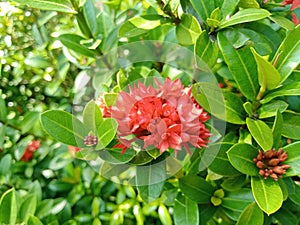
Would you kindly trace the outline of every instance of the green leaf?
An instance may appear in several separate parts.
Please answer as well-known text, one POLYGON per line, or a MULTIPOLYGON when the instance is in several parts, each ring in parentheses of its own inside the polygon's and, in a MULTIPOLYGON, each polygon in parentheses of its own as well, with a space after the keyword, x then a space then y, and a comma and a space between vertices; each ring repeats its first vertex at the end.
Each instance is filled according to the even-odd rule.
POLYGON ((242 173, 247 175, 254 176, 258 175, 258 169, 253 161, 253 158, 257 157, 258 151, 254 146, 244 143, 237 143, 229 149, 227 153, 228 155, 229 160, 233 167, 242 173))
POLYGON ((224 92, 223 94, 225 99, 226 115, 226 121, 235 124, 245 124, 245 121, 246 113, 244 110, 242 101, 237 95, 230 92, 224 92))
POLYGON ((251 49, 252 53, 254 56, 255 60, 257 64, 258 72, 258 80, 261 87, 261 90, 265 91, 266 90, 271 90, 275 88, 280 84, 281 80, 281 76, 274 66, 264 57, 260 56, 252 47, 251 49))
POLYGON ((213 172, 223 176, 235 176, 240 174, 240 172, 235 169, 231 164, 226 153, 228 149, 232 147, 232 143, 216 143, 218 144, 209 145, 209 146, 205 151, 203 155, 202 154, 201 162, 213 172))
POLYGON ((28 145, 33 139, 34 138, 31 135, 24 138, 20 141, 18 142, 16 152, 15 150, 14 155, 17 160, 20 160, 24 154, 28 145))
POLYGON ((290 20, 282 16, 276 15, 272 15, 274 16, 270 16, 270 19, 277 24, 287 30, 291 30, 295 29, 295 24, 290 20))
POLYGON ((157 27, 164 23, 168 22, 168 20, 163 17, 159 15, 153 14, 154 15, 149 15, 137 16, 132 18, 127 21, 120 27, 119 32, 119 36, 124 37, 132 37, 144 34, 157 27))
POLYGON ((228 20, 224 19, 221 23, 219 27, 219 29, 221 29, 238 24, 240 24, 248 22, 260 20, 270 16, 271 14, 269 11, 262 9, 249 8, 249 9, 240 10, 230 18, 228 20))
POLYGON ((159 218, 163 225, 171 225, 173 224, 172 221, 170 214, 166 206, 162 204, 160 204, 158 210, 158 212, 159 218))
POLYGON ((239 2, 240 1, 232 0, 224 0, 221 8, 222 17, 225 18, 227 17, 225 16, 231 15, 235 10, 239 2))
POLYGON ((201 204, 205 204, 210 202, 210 199, 213 194, 213 188, 211 184, 210 184, 201 177, 194 175, 188 175, 179 179, 179 186, 183 193, 185 195, 192 200, 196 202, 201 204))
POLYGON ((256 141, 264 151, 270 150, 272 148, 273 144, 273 138, 272 131, 269 127, 269 126, 264 123, 263 121, 259 120, 254 120, 250 118, 247 118, 246 121, 247 126, 251 134, 256 141))
POLYGON ((116 121, 117 120, 115 120, 111 118, 107 118, 102 121, 98 128, 98 143, 96 147, 95 146, 96 150, 100 150, 107 146, 114 138, 115 137, 118 125, 116 121))
POLYGON ((226 209, 240 213, 251 203, 255 201, 250 188, 242 188, 235 191, 226 192, 225 195, 225 196, 222 200, 222 207, 226 209))
POLYGON ((180 193, 179 192, 175 200, 174 211, 174 219, 175 225, 198 225, 199 223, 199 215, 198 204, 194 201, 191 200, 185 196, 180 193))
POLYGON ((36 195, 34 194, 28 194, 24 199, 19 212, 21 222, 22 221, 26 221, 29 216, 34 214, 36 210, 37 202, 36 195))
POLYGON ((274 215, 274 216, 281 224, 288 225, 294 225, 298 223, 299 221, 299 217, 290 210, 289 208, 281 207, 281 209, 277 211, 274 215))
POLYGON ((16 223, 17 215, 17 203, 16 199, 15 190, 14 188, 7 190, 1 197, 0 202, 0 223, 9 224, 14 224, 16 223))
POLYGON ((58 38, 61 43, 68 48, 80 54, 85 55, 89 57, 95 57, 95 51, 90 49, 82 44, 80 43, 83 41, 85 41, 86 40, 82 37, 78 35, 72 34, 63 34, 58 37, 58 38))
POLYGON ((264 223, 264 214, 255 202, 253 202, 247 207, 245 209, 241 214, 236 224, 237 225, 263 225, 264 223))
POLYGON ((39 117, 40 117, 40 113, 38 112, 32 111, 28 113, 27 113, 21 123, 20 126, 22 130, 21 133, 24 134, 33 128, 38 121, 39 117))
POLYGON ((249 117, 252 117, 253 115, 253 106, 250 102, 246 102, 243 104, 243 108, 244 108, 246 113, 247 113, 249 117))
POLYGON ((44 129, 54 138, 58 141, 73 146, 84 147, 84 137, 89 134, 89 129, 79 120, 71 114, 64 111, 58 110, 50 110, 42 113, 41 118, 41 122, 44 129))
POLYGON ((260 176, 261 177, 251 177, 251 186, 254 197, 258 205, 263 211, 269 215, 277 211, 282 206, 283 200, 283 195, 280 186, 277 182, 272 179, 264 179, 264 178, 260 176))
POLYGON ((300 62, 299 60, 300 50, 300 42, 299 38, 300 34, 300 26, 297 26, 295 29, 288 33, 288 34, 278 49, 272 61, 272 63, 276 65, 277 70, 278 70, 282 77, 282 82, 287 79, 289 75, 293 72, 294 69, 296 69, 300 62))
POLYGON ((83 14, 86 22, 93 37, 96 37, 98 33, 98 27, 96 15, 96 12, 94 4, 92 0, 86 0, 84 5, 83 8, 83 14))
POLYGON ((30 7, 45 10, 51 10, 61 12, 69 13, 73 13, 73 14, 77 13, 71 6, 69 1, 67 0, 31 0, 29 1, 25 0, 15 0, 15 2, 17 2, 21 4, 26 5, 30 7))
POLYGON ((11 172, 12 160, 12 156, 9 154, 7 154, 3 156, 0 161, 0 174, 2 175, 6 175, 10 173, 11 172))
POLYGON ((91 101, 87 103, 84 109, 83 114, 83 122, 86 126, 87 127, 94 132, 95 135, 97 132, 97 130, 100 125, 102 121, 102 115, 101 111, 99 107, 95 102, 96 101, 91 100, 91 101))
POLYGON ((239 49, 237 49, 233 46, 241 35, 244 36, 240 32, 233 30, 224 30, 226 31, 219 32, 217 37, 220 49, 224 57, 226 63, 240 90, 247 99, 254 101, 258 92, 259 86, 258 81, 258 77, 255 60, 250 50, 249 46, 239 49))
POLYGON ((109 107, 109 106, 113 106, 116 102, 118 97, 118 94, 116 93, 105 93, 104 96, 104 100, 105 104, 109 107))
POLYGON ((256 0, 240 0, 238 5, 240 6, 238 7, 247 8, 260 8, 260 6, 256 0))
POLYGON ((283 162, 283 164, 287 164, 291 166, 291 168, 287 169, 286 172, 285 176, 295 176, 300 175, 300 153, 299 155, 300 142, 295 142, 293 143, 288 145, 284 147, 283 146, 283 150, 287 152, 288 156, 288 158, 287 160, 283 162))
POLYGON ((275 116, 277 112, 278 109, 280 113, 282 113, 287 109, 288 105, 285 101, 279 100, 275 100, 261 106, 257 111, 258 115, 260 119, 265 118, 267 118, 275 116))
MULTIPOLYGON (((199 57, 201 59, 207 64, 209 68, 213 68, 215 66, 218 56, 219 49, 218 48, 217 43, 212 41, 209 37, 207 32, 206 30, 201 32, 199 37, 197 39, 195 45, 195 55, 199 57)), ((199 67, 202 65, 198 65, 199 67)), ((198 60, 195 61, 198 62, 198 60)))
POLYGON ((36 217, 32 215, 30 215, 27 221, 26 225, 43 225, 43 223, 36 217))
POLYGON ((149 202, 151 202, 157 199, 160 195, 163 189, 165 178, 166 180, 166 163, 165 161, 155 162, 154 160, 154 162, 148 165, 142 166, 137 166, 136 169, 136 180, 135 180, 139 193, 144 201, 149 202))
POLYGON ((107 162, 114 164, 123 164, 128 162, 134 158, 136 152, 132 149, 131 148, 126 150, 124 154, 121 154, 121 150, 117 148, 113 148, 109 149, 102 150, 99 152, 99 156, 104 160, 107 162))
POLYGON ((295 190, 293 194, 289 194, 289 199, 294 203, 299 206, 300 206, 300 186, 299 186, 293 181, 294 186, 295 190))
POLYGON ((273 124, 272 130, 273 136, 273 147, 276 149, 280 146, 281 142, 282 129, 283 125, 283 117, 280 111, 278 109, 277 111, 274 123, 273 124))
POLYGON ((6 119, 7 115, 7 110, 5 101, 2 96, 2 91, 0 91, 0 121, 1 121, 5 122, 7 118, 6 119))
POLYGON ((176 36, 178 40, 179 44, 184 45, 190 45, 195 44, 196 40, 200 34, 201 30, 201 28, 198 22, 195 17, 194 17, 190 14, 183 14, 181 17, 181 21, 177 27, 176 25, 176 36))
POLYGON ((282 135, 285 137, 297 140, 300 140, 300 115, 298 115, 291 113, 283 113, 283 120, 282 135))
POLYGON ((289 84, 288 84, 273 90, 266 95, 260 102, 260 103, 264 104, 268 102, 277 97, 286 96, 296 96, 300 95, 300 82, 294 82, 289 84))
POLYGON ((215 6, 214 1, 196 0, 190 0, 191 3, 193 7, 202 20, 202 21, 206 21, 210 16, 212 12, 215 8, 215 6))

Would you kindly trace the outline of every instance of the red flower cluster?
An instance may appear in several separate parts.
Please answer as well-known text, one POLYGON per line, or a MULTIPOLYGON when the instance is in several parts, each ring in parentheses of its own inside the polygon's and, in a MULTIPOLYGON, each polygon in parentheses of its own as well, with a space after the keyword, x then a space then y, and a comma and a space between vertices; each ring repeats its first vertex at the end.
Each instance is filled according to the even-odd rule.
POLYGON ((191 95, 191 88, 185 89, 179 79, 171 81, 168 77, 162 85, 157 79, 154 79, 157 89, 150 85, 147 87, 141 83, 133 87, 129 87, 129 93, 122 91, 120 92, 115 106, 112 107, 111 116, 117 120, 118 124, 119 139, 122 145, 122 152, 125 153, 124 146, 129 147, 131 143, 138 139, 144 140, 144 147, 155 147, 160 149, 160 152, 163 152, 169 148, 175 149, 175 154, 184 147, 190 155, 190 145, 198 148, 205 147, 211 134, 204 124, 210 117, 196 101, 191 95))
MULTIPOLYGON (((292 4, 291 5, 290 11, 291 9, 291 11, 299 7, 300 7, 300 0, 286 0, 281 3, 284 5, 292 4)), ((293 12, 292 15, 292 19, 295 25, 296 23, 296 25, 299 24, 299 19, 293 12)))
POLYGON ((38 140, 34 140, 29 144, 27 145, 29 146, 27 146, 23 155, 20 160, 26 162, 31 160, 33 156, 33 154, 40 146, 40 141, 38 140))

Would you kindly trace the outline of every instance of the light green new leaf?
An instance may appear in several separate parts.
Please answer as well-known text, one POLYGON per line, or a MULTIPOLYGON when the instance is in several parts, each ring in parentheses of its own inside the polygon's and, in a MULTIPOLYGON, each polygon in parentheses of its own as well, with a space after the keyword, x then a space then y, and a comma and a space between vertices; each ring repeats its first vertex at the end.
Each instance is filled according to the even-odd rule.
POLYGON ((100 150, 107 146, 114 138, 116 134, 117 130, 118 124, 115 119, 111 118, 105 118, 98 127, 98 143, 96 147, 95 148, 96 150, 100 150))
POLYGON ((247 8, 260 8, 260 6, 256 0, 240 0, 238 5, 240 6, 238 7, 247 8))
POLYGON ((199 223, 199 215, 198 204, 194 201, 191 200, 180 193, 179 192, 175 200, 174 211, 174 219, 175 225, 198 225, 199 223))
POLYGON ((264 214, 255 202, 254 202, 244 209, 237 221, 236 225, 263 225, 264 223, 264 214))
POLYGON ((282 82, 287 79, 289 75, 293 72, 294 69, 296 69, 300 62, 299 58, 300 52, 300 38, 299 40, 300 32, 300 26, 297 26, 295 29, 288 33, 288 34, 278 49, 272 61, 272 63, 276 65, 277 70, 278 70, 282 77, 282 82))
POLYGON ((291 166, 291 168, 287 169, 286 172, 285 176, 295 176, 300 175, 300 153, 299 155, 300 149, 300 142, 294 142, 294 143, 287 145, 284 148, 283 146, 283 150, 287 152, 288 156, 288 159, 282 164, 287 164, 291 166))
POLYGON ((209 18, 212 12, 215 8, 215 6, 214 1, 198 0, 190 0, 191 3, 193 7, 202 20, 202 21, 206 21, 207 18, 209 18))
POLYGON ((258 176, 260 177, 251 177, 251 186, 254 197, 258 205, 263 211, 269 215, 277 211, 282 206, 283 200, 283 196, 282 191, 278 182, 270 178, 266 179, 262 178, 264 177, 258 176))
POLYGON ((102 115, 101 111, 99 107, 95 102, 96 101, 91 100, 91 101, 87 103, 84 109, 83 114, 83 123, 92 131, 93 131, 95 135, 97 132, 97 130, 102 121, 102 115))
POLYGON ((262 9, 249 8, 247 9, 241 10, 239 11, 230 18, 228 20, 226 19, 222 21, 219 27, 219 29, 221 29, 238 24, 254 21, 260 20, 270 16, 271 14, 269 11, 262 9))
POLYGON ((246 121, 247 126, 251 134, 256 141, 264 151, 270 150, 272 148, 273 144, 273 137, 271 128, 262 121, 260 120, 254 120, 250 118, 247 118, 246 121))
POLYGON ((271 102, 263 105, 257 110, 258 115, 260 119, 265 118, 267 118, 272 117, 276 115, 277 110, 282 113, 287 109, 288 105, 289 104, 284 101, 280 100, 275 100, 271 102))
POLYGON ((225 61, 228 66, 230 71, 240 90, 247 99, 254 101, 258 92, 259 87, 258 80, 258 75, 256 67, 256 63, 254 57, 251 52, 249 45, 241 48, 247 40, 242 33, 232 29, 228 29, 220 32, 219 31, 217 36, 220 49, 224 57, 225 61), (236 47, 237 43, 240 39, 243 40, 241 44, 236 47))
POLYGON ((50 110, 45 112, 41 116, 41 123, 44 128, 52 137, 61 142, 73 146, 84 147, 84 137, 88 134, 90 130, 79 120, 71 114, 64 111, 58 110, 50 110))
POLYGON ((200 34, 201 32, 201 28, 196 18, 189 14, 183 14, 181 17, 181 21, 177 27, 176 25, 176 36, 178 40, 178 42, 182 45, 190 45, 195 44, 196 40, 200 34))
POLYGON ((205 204, 210 202, 210 199, 213 194, 213 190, 214 190, 211 184, 206 181, 201 177, 194 175, 188 175, 179 179, 179 186, 183 193, 185 195, 192 200, 198 203, 200 203, 205 204))
POLYGON ((251 48, 252 53, 254 56, 255 60, 257 64, 258 72, 258 80, 261 87, 261 90, 265 91, 266 90, 271 90, 275 88, 280 84, 281 80, 281 76, 274 66, 264 57, 260 56, 254 49, 255 48, 251 48))
POLYGON ((32 0, 28 1, 26 0, 15 0, 15 2, 17 2, 21 4, 26 5, 30 7, 45 10, 50 10, 68 13, 73 13, 73 14, 77 13, 71 5, 69 1, 67 0, 32 0))
POLYGON ((285 137, 290 138, 296 140, 300 140, 300 116, 296 114, 285 112, 287 113, 283 113, 283 118, 282 135, 285 137))
POLYGON ((32 215, 30 215, 27 221, 26 225, 43 225, 43 223, 36 217, 32 215))
POLYGON ((224 92, 223 94, 225 99, 226 113, 226 121, 235 124, 245 124, 245 121, 246 113, 243 107, 243 103, 241 99, 236 95, 230 92, 224 92))
POLYGON ((272 15, 274 16, 270 16, 270 19, 274 22, 278 24, 280 26, 287 30, 291 30, 295 29, 295 24, 290 20, 282 16, 276 15, 272 15))
MULTIPOLYGON (((207 31, 202 31, 200 35, 196 41, 194 50, 195 52, 196 57, 198 57, 204 61, 208 66, 209 68, 213 68, 215 66, 218 56, 219 49, 218 48, 217 43, 212 41, 209 37, 207 31)), ((195 61, 198 62, 198 60, 195 61)), ((200 65, 199 65, 197 66, 202 66, 200 65)))
POLYGON ((17 204, 15 190, 14 188, 7 190, 1 197, 0 202, 0 223, 3 224, 14 224, 16 223, 17 215, 17 204))
POLYGON ((170 213, 169 212, 167 208, 164 204, 160 204, 158 208, 158 215, 160 220, 163 225, 171 225, 173 224, 170 213))
POLYGON ((238 143, 233 146, 228 150, 227 154, 230 162, 234 168, 244 174, 246 174, 252 176, 258 175, 259 170, 258 169, 253 161, 253 158, 257 157, 258 151, 254 146, 244 143, 238 143))

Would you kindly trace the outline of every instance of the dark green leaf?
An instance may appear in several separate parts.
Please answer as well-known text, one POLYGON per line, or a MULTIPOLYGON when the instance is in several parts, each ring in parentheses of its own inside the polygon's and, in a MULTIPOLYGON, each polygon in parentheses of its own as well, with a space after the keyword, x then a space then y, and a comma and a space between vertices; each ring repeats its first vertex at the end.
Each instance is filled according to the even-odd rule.
POLYGON ((84 46, 81 42, 86 40, 84 38, 78 35, 72 34, 61 34, 58 39, 61 41, 63 45, 64 45, 68 48, 76 52, 89 57, 95 57, 95 51, 92 50, 87 47, 84 46))
POLYGON ((45 130, 54 138, 59 141, 72 146, 84 147, 84 137, 89 134, 89 129, 79 120, 71 114, 64 111, 56 110, 45 111, 41 116, 41 122, 45 130))
POLYGON ((175 225, 198 225, 199 223, 199 215, 198 204, 195 202, 186 197, 180 193, 179 193, 176 198, 175 200, 174 211, 174 219, 175 225))
POLYGON ((238 24, 254 21, 258 20, 263 19, 270 16, 271 15, 269 11, 262 9, 249 8, 249 9, 240 10, 230 18, 228 20, 226 19, 222 20, 220 25, 219 28, 220 29, 238 24))
POLYGON ((250 118, 247 118, 246 121, 247 126, 251 134, 256 141, 264 151, 270 150, 272 148, 273 144, 273 136, 271 128, 262 121, 260 120, 254 120, 250 118))
POLYGON ((300 153, 299 155, 300 142, 295 142, 293 143, 288 145, 284 147, 283 146, 283 150, 287 152, 288 156, 288 158, 287 160, 283 162, 283 164, 287 164, 291 166, 291 168, 287 169, 285 176, 296 176, 300 174, 300 153))
POLYGON ((254 58, 250 50, 249 46, 239 49, 237 49, 233 46, 236 42, 237 37, 241 36, 240 32, 233 30, 226 30, 218 33, 218 40, 220 49, 224 57, 225 61, 228 66, 230 71, 234 78, 240 90, 247 98, 251 100, 255 100, 258 92, 259 87, 258 80, 258 75, 256 67, 256 63, 254 58))
POLYGON ((244 174, 240 174, 242 175, 231 177, 225 178, 221 185, 221 187, 225 190, 229 191, 233 191, 241 189, 244 185, 246 181, 246 176, 244 174))
POLYGON ((287 113, 283 113, 283 120, 282 135, 285 137, 297 140, 300 140, 300 115, 295 114, 285 112, 287 113))
POLYGON ((0 91, 0 121, 4 121, 5 123, 7 115, 7 110, 5 101, 2 96, 2 91, 0 91))
POLYGON ((178 40, 178 42, 182 45, 190 45, 195 44, 196 40, 200 34, 201 32, 201 28, 196 18, 189 14, 183 14, 181 18, 181 22, 180 23, 176 28, 176 36, 178 40))
POLYGON ((241 214, 236 224, 239 225, 263 225, 264 223, 264 214, 255 202, 254 202, 244 209, 244 210, 241 214))
POLYGON ((277 211, 274 215, 274 216, 281 224, 288 225, 292 225, 299 224, 299 217, 298 217, 292 212, 288 209, 283 207, 281 207, 281 209, 277 211))
POLYGON ((98 26, 96 16, 96 12, 94 4, 95 3, 91 0, 86 0, 84 5, 83 8, 83 14, 86 22, 88 26, 90 31, 94 37, 96 37, 98 33, 98 26))
POLYGON ((205 204, 210 202, 210 198, 213 194, 213 187, 206 181, 201 177, 193 175, 188 175, 179 179, 179 185, 184 195, 185 195, 192 200, 198 203, 200 203, 205 204))
POLYGON ((104 160, 110 163, 115 164, 123 164, 128 162, 134 158, 136 152, 132 149, 131 148, 126 150, 127 151, 123 154, 121 154, 121 149, 116 148, 113 148, 109 149, 102 150, 99 152, 99 156, 104 160))
POLYGON ((294 193, 289 195, 290 200, 297 205, 300 206, 300 186, 298 186, 293 180, 293 186, 294 184, 295 191, 294 193))
POLYGON ((236 191, 234 191, 226 192, 225 196, 222 200, 222 207, 240 213, 251 203, 255 201, 251 191, 252 190, 247 188, 243 188, 236 191))
POLYGON ((272 130, 273 136, 273 147, 276 149, 280 146, 281 142, 281 138, 283 123, 283 119, 282 115, 279 110, 278 110, 276 114, 275 120, 273 124, 272 130))
POLYGON ((251 186, 254 197, 258 205, 263 211, 269 215, 275 212, 282 206, 283 200, 283 195, 280 187, 277 181, 275 181, 271 178, 265 179, 263 177, 259 176, 260 177, 251 177, 251 186))
POLYGON ((28 5, 30 7, 45 10, 50 10, 68 13, 78 13, 70 6, 70 2, 67 0, 33 0, 29 1, 25 0, 16 0, 14 1, 24 5, 28 5))
POLYGON ((95 102, 96 101, 91 100, 91 101, 87 103, 84 109, 83 114, 83 123, 91 130, 96 134, 97 132, 97 130, 100 125, 102 121, 102 115, 101 111, 99 107, 95 102))
MULTIPOLYGON (((195 55, 199 57, 201 59, 211 68, 213 68, 216 63, 216 61, 218 57, 218 52, 219 52, 217 44, 218 43, 211 41, 207 33, 207 31, 202 31, 200 34, 200 35, 196 41, 195 46, 195 55)), ((199 61, 197 60, 196 60, 197 62, 199 61)))
POLYGON ((206 19, 210 17, 211 13, 214 9, 215 8, 214 1, 196 0, 192 0, 190 1, 193 7, 198 14, 202 20, 202 21, 206 21, 206 19))
POLYGON ((7 224, 14 224, 16 223, 17 215, 17 203, 16 199, 15 190, 14 188, 7 190, 1 197, 0 202, 0 223, 7 224))
POLYGON ((300 62, 299 60, 300 50, 300 42, 299 38, 300 34, 300 26, 297 26, 295 29, 288 33, 288 34, 284 40, 281 44, 274 57, 272 62, 276 65, 277 70, 278 70, 282 77, 282 81, 283 81, 288 78, 288 76, 292 73, 294 69, 296 69, 300 62))
POLYGON ((253 161, 253 158, 257 157, 258 151, 254 146, 244 143, 239 143, 234 145, 234 146, 230 148, 227 154, 230 162, 233 166, 236 169, 242 173, 252 176, 254 176, 258 175, 258 169, 253 161))
POLYGON ((116 121, 117 120, 115 120, 111 118, 105 118, 101 123, 98 128, 98 143, 96 147, 95 146, 96 150, 100 150, 107 146, 114 138, 117 130, 118 125, 116 121))
POLYGON ((22 221, 26 221, 29 216, 34 214, 36 210, 37 202, 36 195, 34 194, 29 194, 29 195, 25 197, 19 211, 20 219, 22 221))
POLYGON ((281 113, 282 113, 287 109, 288 105, 285 101, 279 100, 275 100, 263 105, 259 108, 257 112, 260 119, 265 118, 267 118, 275 116, 277 112, 277 110, 281 113))

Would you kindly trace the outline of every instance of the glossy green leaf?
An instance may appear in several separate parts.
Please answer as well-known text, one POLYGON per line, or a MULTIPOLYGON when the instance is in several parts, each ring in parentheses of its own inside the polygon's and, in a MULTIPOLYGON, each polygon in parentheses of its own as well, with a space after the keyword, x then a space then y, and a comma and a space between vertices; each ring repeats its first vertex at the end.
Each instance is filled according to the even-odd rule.
POLYGON ((158 214, 159 218, 163 225, 170 225, 174 224, 172 222, 171 216, 166 206, 162 204, 160 204, 158 208, 158 214))
MULTIPOLYGON (((202 31, 196 41, 195 46, 195 55, 199 57, 201 59, 207 64, 209 68, 213 68, 215 66, 218 56, 218 52, 219 52, 218 48, 217 43, 212 41, 209 37, 207 31, 202 31)), ((197 62, 199 61, 197 60, 196 60, 197 62)))
POLYGON ((240 1, 232 0, 224 0, 221 8, 222 17, 225 18, 227 17, 225 16, 231 15, 235 10, 239 2, 240 1))
POLYGON ((226 121, 235 124, 245 124, 245 121, 246 113, 244 110, 242 101, 237 95, 230 92, 224 92, 223 94, 225 99, 226 115, 226 121))
POLYGON ((104 100, 105 104, 109 107, 109 106, 113 106, 116 102, 118 97, 118 94, 116 93, 105 93, 104 96, 104 100))
POLYGON ((286 172, 285 176, 296 176, 300 174, 300 153, 299 155, 300 142, 294 142, 294 143, 287 145, 284 148, 283 146, 283 150, 287 152, 288 156, 288 158, 287 160, 283 162, 283 164, 287 164, 291 166, 290 168, 286 170, 286 172))
POLYGON ((35 211, 36 211, 37 203, 36 195, 34 194, 29 194, 29 195, 25 197, 22 204, 20 208, 19 214, 21 221, 26 221, 29 217, 30 215, 34 215, 35 211))
POLYGON ((285 112, 287 113, 283 113, 283 120, 282 135, 285 137, 297 140, 300 140, 300 115, 295 114, 285 112))
POLYGON ((260 120, 254 120, 250 118, 247 118, 246 121, 247 126, 251 134, 256 141, 264 151, 270 150, 272 148, 273 144, 273 137, 271 128, 262 121, 260 120))
POLYGON ((256 0, 240 0, 239 3, 239 7, 246 8, 260 8, 260 6, 256 0))
POLYGON ((83 8, 83 14, 86 22, 91 33, 95 38, 98 33, 98 26, 97 21, 96 12, 94 4, 95 3, 91 0, 86 0, 84 5, 83 8))
POLYGON ((95 102, 96 101, 91 100, 91 101, 87 103, 84 109, 83 114, 83 123, 92 131, 93 131, 95 135, 97 132, 97 130, 102 121, 102 115, 101 111, 99 107, 95 102))
POLYGON ((264 57, 260 56, 252 47, 251 49, 252 53, 254 56, 255 60, 257 64, 258 72, 258 80, 262 91, 269 90, 271 90, 275 88, 280 84, 281 80, 281 76, 274 66, 264 57))
POLYGON ((232 143, 224 143, 220 144, 219 143, 211 145, 204 151, 206 152, 202 155, 201 162, 202 163, 212 171, 223 176, 235 176, 240 174, 240 172, 235 169, 231 164, 226 153, 228 149, 232 147, 232 143))
POLYGON ((0 121, 1 121, 5 122, 6 120, 7 114, 7 110, 5 101, 2 96, 2 91, 0 91, 0 121))
POLYGON ((276 65, 277 70, 278 70, 282 77, 282 82, 292 73, 294 69, 296 69, 300 62, 299 60, 300 50, 300 42, 299 38, 300 34, 300 26, 297 26, 295 29, 288 33, 288 34, 278 49, 273 59, 272 63, 276 65))
POLYGON ((241 214, 236 224, 239 225, 263 225, 264 223, 264 214, 255 202, 253 202, 247 207, 245 209, 241 214))
POLYGON ((149 165, 143 166, 137 166, 136 169, 136 180, 135 180, 139 193, 144 201, 151 202, 157 199, 160 195, 163 189, 165 178, 166 180, 166 165, 165 161, 155 162, 155 161, 149 165))
POLYGON ((14 2, 17 2, 21 4, 26 5, 30 7, 45 10, 49 10, 67 13, 77 13, 71 5, 69 1, 65 0, 33 0, 29 1, 25 0, 17 0, 14 2))
POLYGON ((175 225, 198 225, 199 223, 199 214, 198 205, 195 201, 191 200, 187 197, 179 193, 176 198, 175 200, 174 211, 174 219, 175 225))
POLYGON ((299 217, 294 214, 290 209, 283 207, 281 207, 274 215, 274 216, 281 224, 288 225, 293 225, 298 224, 299 220, 299 217))
POLYGON ((83 41, 85 41, 86 40, 82 37, 78 35, 72 34, 63 34, 58 37, 58 39, 61 41, 63 45, 72 50, 83 55, 85 55, 89 57, 95 57, 95 51, 90 49, 82 44, 80 43, 83 41))
POLYGON ((270 16, 270 19, 277 24, 285 29, 290 30, 296 29, 295 28, 295 24, 290 20, 282 16, 276 15, 272 15, 274 16, 270 16))
POLYGON ((247 113, 249 117, 252 117, 253 115, 253 106, 250 102, 246 102, 243 104, 243 108, 244 108, 246 113, 247 113))
POLYGON ((258 20, 263 19, 270 16, 271 15, 269 11, 262 9, 249 8, 247 9, 241 10, 239 11, 228 19, 228 20, 226 19, 222 21, 219 27, 219 29, 221 29, 238 24, 254 21, 258 20))
POLYGON ((279 100, 275 100, 261 106, 257 111, 258 115, 260 119, 265 118, 267 118, 275 116, 277 112, 278 109, 280 113, 282 113, 287 109, 288 105, 285 101, 279 100))
POLYGON ((0 223, 7 224, 14 224, 16 223, 17 215, 17 204, 15 190, 14 188, 7 190, 1 197, 0 202, 0 223))
POLYGON ((28 113, 24 116, 24 118, 21 123, 20 126, 22 130, 22 134, 24 134, 32 129, 38 121, 39 117, 40 117, 40 113, 35 111, 32 111, 28 113))
POLYGON ((192 0, 190 1, 193 7, 202 20, 202 21, 206 21, 206 19, 210 17, 211 13, 215 8, 214 1, 196 0, 192 0))
POLYGON ((278 88, 266 94, 266 96, 260 101, 263 105, 264 104, 268 102, 277 97, 286 96, 299 96, 300 94, 300 82, 295 82, 288 84, 278 88))
POLYGON ((121 164, 126 163, 133 159, 133 156, 134 158, 136 152, 132 149, 131 148, 126 150, 127 151, 123 154, 121 154, 121 149, 116 148, 113 148, 109 149, 102 150, 99 152, 99 156, 104 160, 113 164, 121 164))
POLYGON ((43 223, 36 217, 32 215, 30 215, 27 221, 26 225, 43 225, 43 223))
POLYGON ((283 200, 283 195, 280 187, 278 183, 272 179, 268 178, 269 179, 264 179, 264 178, 260 176, 258 177, 251 177, 251 186, 254 197, 256 201, 256 202, 261 209, 262 210, 269 215, 277 211, 282 206, 283 200))
POLYGON ((255 201, 250 188, 242 188, 241 189, 234 191, 227 192, 226 191, 225 196, 222 200, 222 207, 226 209, 240 213, 251 203, 255 201))
POLYGON ((96 147, 95 148, 96 150, 100 150, 107 146, 114 138, 116 134, 118 125, 116 121, 117 120, 115 120, 111 118, 105 118, 98 127, 98 143, 96 147))
POLYGON ((236 49, 233 45, 237 42, 237 36, 244 35, 237 31, 233 30, 224 30, 226 31, 219 32, 217 37, 220 49, 224 57, 225 61, 241 92, 250 100, 255 100, 258 92, 259 87, 258 80, 258 75, 256 67, 256 63, 254 58, 248 46, 240 49, 236 49))
POLYGON ((201 28, 196 18, 194 17, 190 14, 183 14, 181 17, 181 21, 176 28, 176 36, 178 40, 179 44, 184 45, 190 45, 195 44, 196 40, 200 34, 201 32, 201 28))
POLYGON ((185 196, 198 203, 204 204, 210 202, 210 198, 213 194, 213 187, 206 181, 201 177, 194 175, 188 175, 179 179, 179 186, 185 196))
POLYGON ((278 110, 276 114, 275 120, 273 124, 272 130, 273 136, 273 147, 276 149, 280 146, 281 142, 281 138, 283 123, 283 119, 282 115, 279 110, 278 110))
POLYGON ((64 111, 56 110, 50 110, 42 113, 41 118, 41 122, 45 130, 54 138, 59 141, 72 146, 84 147, 84 137, 89 134, 89 129, 79 120, 71 114, 64 111))
POLYGON ((242 173, 247 175, 254 176, 258 175, 258 169, 253 161, 253 158, 257 157, 258 151, 254 146, 244 143, 238 143, 231 147, 227 152, 229 160, 233 167, 242 173))
POLYGON ((149 15, 137 16, 132 18, 127 21, 120 27, 119 32, 119 36, 124 37, 132 37, 144 34, 155 28, 156 28, 162 24, 168 22, 164 17, 154 14, 153 15, 149 15))

